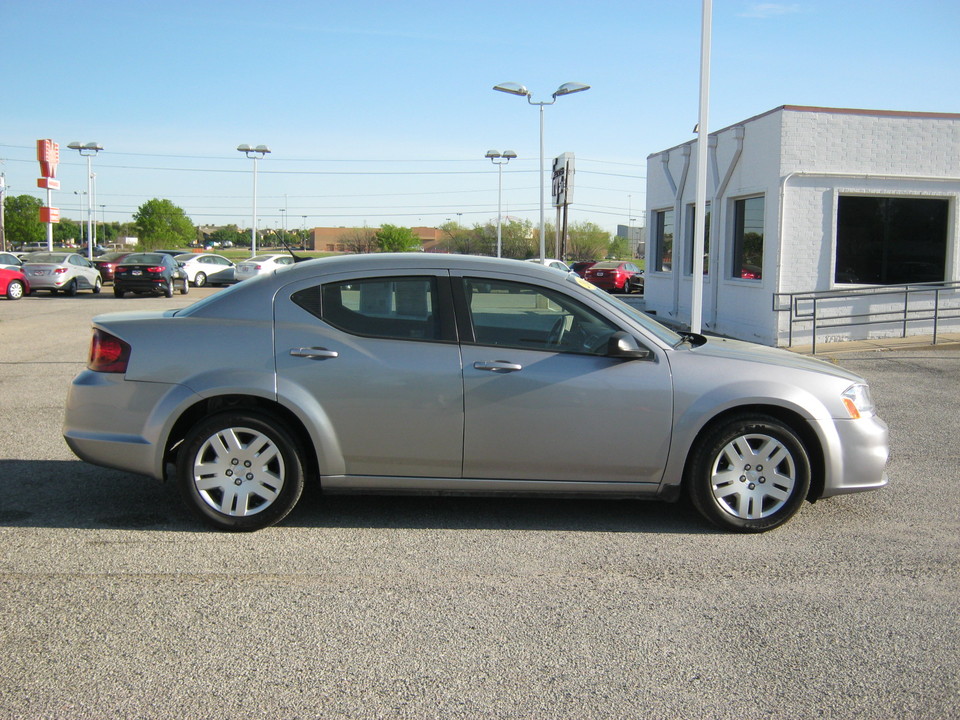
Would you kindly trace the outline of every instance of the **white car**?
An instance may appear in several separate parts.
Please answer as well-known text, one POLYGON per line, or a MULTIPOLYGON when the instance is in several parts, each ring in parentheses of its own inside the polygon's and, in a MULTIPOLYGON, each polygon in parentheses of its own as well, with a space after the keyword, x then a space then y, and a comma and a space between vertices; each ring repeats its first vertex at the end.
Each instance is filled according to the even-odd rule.
POLYGON ((237 264, 235 268, 235 276, 237 282, 271 272, 281 267, 295 263, 294 258, 287 254, 266 254, 256 256, 237 264))
POLYGON ((235 282, 235 263, 220 255, 207 253, 185 253, 174 257, 187 274, 190 283, 196 287, 202 287, 208 284, 217 285, 231 284, 235 282))
POLYGON ((22 262, 19 257, 11 253, 4 252, 0 252, 0 269, 21 270, 22 268, 22 262))
POLYGON ((532 258, 526 261, 529 262, 541 264, 547 267, 558 270, 565 273, 573 272, 568 265, 562 261, 557 259, 546 258, 542 260, 539 258, 532 258))

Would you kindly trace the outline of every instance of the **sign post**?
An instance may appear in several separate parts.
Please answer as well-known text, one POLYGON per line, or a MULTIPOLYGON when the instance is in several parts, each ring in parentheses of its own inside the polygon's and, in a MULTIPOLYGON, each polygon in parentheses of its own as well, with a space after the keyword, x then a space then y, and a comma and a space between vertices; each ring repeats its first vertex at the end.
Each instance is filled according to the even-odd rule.
POLYGON ((37 158, 40 164, 41 176, 37 181, 37 186, 46 190, 46 205, 40 208, 40 221, 46 225, 47 250, 53 250, 53 223, 59 223, 60 217, 58 208, 52 207, 52 190, 60 190, 60 182, 56 178, 56 171, 59 160, 59 144, 49 139, 37 140, 37 158))

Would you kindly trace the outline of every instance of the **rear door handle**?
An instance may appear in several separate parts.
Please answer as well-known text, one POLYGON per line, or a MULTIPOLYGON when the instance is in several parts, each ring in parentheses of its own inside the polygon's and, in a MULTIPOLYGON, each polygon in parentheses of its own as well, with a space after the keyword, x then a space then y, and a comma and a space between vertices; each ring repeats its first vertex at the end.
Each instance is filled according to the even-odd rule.
POLYGON ((474 369, 500 373, 508 373, 522 370, 522 365, 506 361, 488 361, 484 362, 478 362, 474 363, 474 369))
POLYGON ((290 350, 290 355, 294 357, 300 357, 319 360, 336 358, 340 355, 337 351, 333 351, 320 347, 314 347, 306 348, 303 347, 299 348, 294 348, 290 350))

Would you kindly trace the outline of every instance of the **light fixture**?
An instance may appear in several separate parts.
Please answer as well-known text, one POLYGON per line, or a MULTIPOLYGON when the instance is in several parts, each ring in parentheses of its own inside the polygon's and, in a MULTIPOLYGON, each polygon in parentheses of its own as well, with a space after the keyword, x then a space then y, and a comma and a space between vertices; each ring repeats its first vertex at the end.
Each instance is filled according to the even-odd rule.
POLYGON ((502 257, 502 166, 508 164, 510 160, 516 158, 517 154, 511 150, 507 150, 502 153, 496 150, 489 150, 484 156, 494 164, 498 166, 498 204, 497 227, 497 258, 502 257))
POLYGON ((68 149, 73 149, 78 151, 80 155, 87 158, 87 174, 88 178, 87 203, 87 256, 90 261, 93 257, 93 249, 96 242, 95 227, 93 220, 93 206, 95 201, 95 197, 93 189, 93 182, 94 176, 91 163, 92 157, 98 154, 103 148, 98 142, 90 142, 83 144, 75 141, 68 144, 68 149))
POLYGON ((247 157, 253 159, 253 192, 252 215, 251 240, 251 256, 256 255, 257 210, 257 161, 272 151, 265 145, 260 145, 253 147, 247 144, 242 144, 237 147, 238 151, 245 153, 247 157))
POLYGON ((512 82, 506 82, 493 86, 494 90, 514 95, 525 97, 530 105, 540 106, 540 208, 539 245, 541 263, 545 258, 545 188, 544 165, 544 131, 543 106, 554 104, 558 97, 591 89, 589 85, 573 82, 564 83, 554 92, 550 101, 533 102, 531 93, 523 84, 512 82))

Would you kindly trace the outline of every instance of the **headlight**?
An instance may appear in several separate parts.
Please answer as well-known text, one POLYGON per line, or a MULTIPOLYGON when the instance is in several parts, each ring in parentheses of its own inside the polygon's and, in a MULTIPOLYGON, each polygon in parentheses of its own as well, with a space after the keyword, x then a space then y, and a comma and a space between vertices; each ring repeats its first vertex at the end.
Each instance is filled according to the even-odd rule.
POLYGON ((847 411, 852 419, 857 419, 863 417, 872 417, 875 413, 876 409, 867 384, 854 384, 841 394, 841 399, 847 411))

